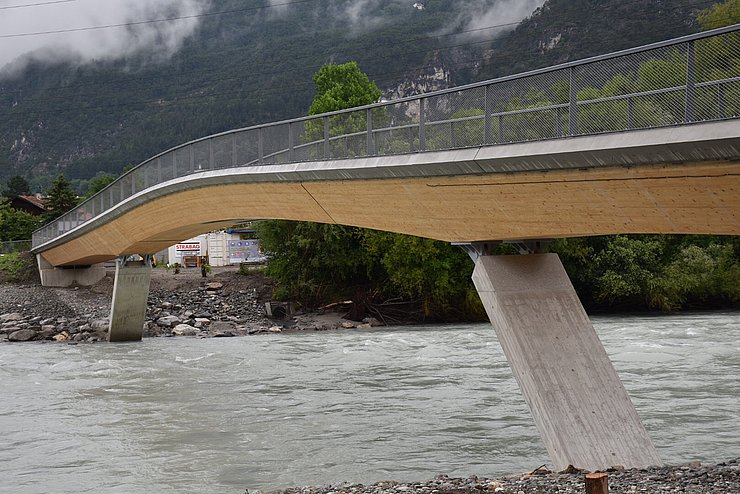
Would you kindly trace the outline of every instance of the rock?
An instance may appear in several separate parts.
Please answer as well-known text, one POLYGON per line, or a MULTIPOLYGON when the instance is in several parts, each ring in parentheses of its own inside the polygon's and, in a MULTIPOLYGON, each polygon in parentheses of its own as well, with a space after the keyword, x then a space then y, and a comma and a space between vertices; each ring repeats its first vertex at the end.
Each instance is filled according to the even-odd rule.
MULTIPOLYGON (((37 333, 37 338, 40 339, 46 340, 47 339, 51 339, 51 338, 56 332, 56 331, 55 327, 51 327, 50 329, 43 329, 37 333)), ((49 328, 49 325, 45 327, 49 328)))
POLYGON ((383 326, 383 323, 377 319, 372 317, 367 317, 362 320, 363 324, 368 324, 372 327, 376 327, 383 326))
POLYGON ((218 332, 213 334, 214 339, 215 338, 226 337, 232 337, 236 336, 232 333, 233 332, 227 331, 223 332, 218 332))
POLYGON ((195 327, 205 327, 210 325, 211 324, 211 320, 206 318, 196 318, 194 319, 195 325, 195 327))
POLYGON ((179 324, 172 329, 172 334, 179 336, 195 336, 197 333, 197 329, 189 325, 185 324, 179 324))
POLYGON ((68 332, 64 331, 63 332, 56 335, 52 337, 53 340, 58 342, 67 341, 70 339, 70 335, 68 332))
POLYGON ((211 282, 206 285, 206 289, 212 291, 219 290, 223 288, 223 284, 218 282, 211 282))
POLYGON ((341 327, 345 329, 352 329, 356 327, 356 326, 353 322, 349 321, 344 321, 341 323, 341 327))
POLYGON ((9 342, 24 342, 32 340, 36 336, 36 332, 32 330, 28 329, 21 329, 10 334, 8 338, 9 342))
POLYGON ((99 330, 103 330, 107 331, 109 327, 109 320, 107 319, 95 319, 90 321, 90 328, 95 331, 99 330))
POLYGON ((268 332, 273 333, 281 333, 283 328, 279 326, 273 326, 268 329, 268 332))
POLYGON ((4 323, 9 322, 19 321, 23 319, 23 315, 19 313, 8 313, 0 315, 0 322, 4 323))
POLYGON ((158 325, 166 327, 172 327, 178 325, 182 322, 180 318, 171 314, 170 316, 161 317, 156 321, 158 325))

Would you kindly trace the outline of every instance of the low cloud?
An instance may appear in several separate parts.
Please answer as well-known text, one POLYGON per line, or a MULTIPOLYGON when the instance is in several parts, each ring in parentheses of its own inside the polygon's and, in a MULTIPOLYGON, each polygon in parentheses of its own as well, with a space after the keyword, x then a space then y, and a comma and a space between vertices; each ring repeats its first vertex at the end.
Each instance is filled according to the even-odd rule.
MULTIPOLYGON (((75 0, 77 1, 31 7, 0 10, 0 33, 7 35, 84 28, 80 31, 51 34, 0 38, 0 75, 11 75, 23 69, 29 61, 87 63, 99 60, 114 60, 146 49, 154 58, 167 58, 180 48, 184 40, 193 33, 199 22, 198 17, 173 21, 139 24, 103 29, 84 29, 95 26, 132 23, 167 18, 193 16, 203 13, 209 4, 205 0, 75 0)), ((19 5, 18 0, 0 0, 0 7, 19 5)))
POLYGON ((545 0, 469 0, 458 2, 459 10, 457 21, 448 26, 444 33, 460 31, 473 38, 491 38, 514 29, 518 23, 530 15, 539 7, 543 5, 545 0))

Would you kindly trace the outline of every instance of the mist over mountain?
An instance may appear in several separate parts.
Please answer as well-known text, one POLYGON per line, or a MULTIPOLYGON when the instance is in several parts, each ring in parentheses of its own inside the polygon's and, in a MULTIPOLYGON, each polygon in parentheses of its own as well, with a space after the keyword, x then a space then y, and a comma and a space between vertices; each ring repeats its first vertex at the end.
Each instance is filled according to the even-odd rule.
POLYGON ((2 10, 4 6, 17 4, 0 0, 0 36, 5 35, 0 65, 0 179, 21 173, 38 189, 43 187, 49 176, 61 171, 73 179, 86 180, 100 171, 116 172, 182 142, 225 130, 305 115, 313 95, 312 74, 325 63, 356 60, 388 96, 401 96, 502 75, 677 36, 696 31, 695 14, 715 2, 704 0, 525 0, 224 0, 199 1, 79 0, 44 6, 2 10), (111 25, 124 26, 28 36, 16 34, 111 25))

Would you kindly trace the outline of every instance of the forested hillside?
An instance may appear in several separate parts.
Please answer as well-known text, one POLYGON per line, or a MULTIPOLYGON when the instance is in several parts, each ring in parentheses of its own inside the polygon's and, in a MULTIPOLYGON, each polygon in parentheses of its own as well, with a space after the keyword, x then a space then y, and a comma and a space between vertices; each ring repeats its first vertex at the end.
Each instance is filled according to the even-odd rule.
POLYGON ((19 73, 0 75, 0 181, 19 173, 29 180, 35 192, 46 188, 55 174, 62 171, 84 192, 86 181, 100 171, 118 173, 126 166, 188 140, 224 130, 306 114, 313 95, 311 75, 326 62, 355 60, 387 94, 425 91, 524 70, 686 34, 699 29, 694 20, 696 11, 713 3, 706 0, 550 0, 517 27, 517 23, 542 2, 472 1, 468 2, 379 0, 364 2, 321 0, 288 2, 269 8, 264 0, 223 0, 210 3, 195 32, 170 59, 143 51, 123 59, 87 64, 32 62, 19 73))

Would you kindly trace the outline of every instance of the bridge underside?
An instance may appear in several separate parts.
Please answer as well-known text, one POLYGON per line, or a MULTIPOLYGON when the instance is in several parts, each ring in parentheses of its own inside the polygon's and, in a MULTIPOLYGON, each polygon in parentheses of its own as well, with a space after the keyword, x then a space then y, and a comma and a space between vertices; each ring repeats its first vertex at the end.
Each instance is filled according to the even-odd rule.
POLYGON ((198 174, 188 177, 196 188, 168 192, 147 200, 105 223, 41 254, 49 263, 56 266, 92 264, 127 254, 153 253, 197 234, 233 225, 243 219, 289 219, 348 225, 402 233, 454 242, 531 239, 630 233, 703 234, 740 234, 740 160, 674 165, 649 165, 474 175, 386 179, 265 182, 243 181, 235 174, 200 184, 198 174))

